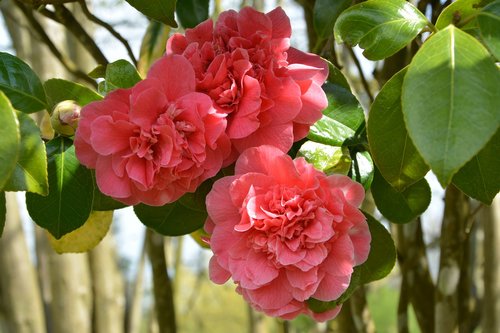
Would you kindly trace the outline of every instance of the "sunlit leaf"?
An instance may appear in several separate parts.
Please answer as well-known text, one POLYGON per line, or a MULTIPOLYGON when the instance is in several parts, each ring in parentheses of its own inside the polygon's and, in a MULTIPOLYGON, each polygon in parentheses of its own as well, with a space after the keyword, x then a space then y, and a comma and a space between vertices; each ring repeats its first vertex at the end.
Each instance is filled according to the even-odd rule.
POLYGON ((49 240, 52 247, 58 254, 67 253, 80 253, 89 251, 99 244, 101 240, 105 237, 109 230, 113 219, 113 211, 102 211, 100 212, 92 212, 88 218, 82 226, 63 236, 59 239, 54 238, 49 232, 48 234, 49 240))
POLYGON ((18 58, 7 53, 0 52, 0 90, 4 92, 11 102, 14 108, 26 113, 30 113, 42 110, 46 108, 46 96, 41 82, 39 78, 27 64, 18 58))
POLYGON ((89 217, 92 207, 93 188, 92 183, 92 176, 89 170, 81 165, 78 161, 75 155, 74 147, 71 140, 63 137, 58 137, 47 143, 46 147, 47 151, 48 167, 49 192, 48 196, 41 196, 37 194, 29 193, 26 194, 26 202, 28 211, 32 219, 40 226, 48 230, 54 237, 59 239, 64 235, 80 227, 89 217))
POLYGON ((42 195, 48 195, 47 160, 45 149, 45 145, 40 136, 40 130, 31 117, 18 111, 17 115, 20 126, 20 134, 21 138, 19 155, 13 172, 4 187, 4 191, 25 191, 35 193, 42 195))
POLYGON ((142 79, 136 68, 132 64, 125 60, 121 59, 107 65, 106 70, 105 80, 103 84, 103 92, 107 93, 118 88, 129 88, 133 86, 142 79))
POLYGON ((153 62, 160 58, 165 52, 165 46, 169 37, 170 31, 170 27, 159 22, 155 21, 151 21, 142 40, 140 52, 138 63, 138 69, 141 75, 144 76, 146 75, 153 62))
POLYGON ((370 0, 350 7, 341 14, 335 23, 334 32, 335 37, 338 42, 344 42, 351 45, 359 45, 364 50, 363 55, 370 60, 380 60, 389 57, 408 44, 428 25, 428 21, 424 15, 415 7, 409 2, 402 0, 370 0))
POLYGON ((470 19, 480 11, 480 5, 484 0, 457 0, 449 5, 442 11, 437 20, 435 25, 437 29, 441 30, 450 24, 458 26, 464 30, 470 28, 478 23, 470 19), (464 21, 468 21, 467 26, 462 26, 464 21))
POLYGON ((313 164, 315 168, 324 172, 327 174, 335 173, 346 174, 349 172, 351 165, 351 161, 348 150, 345 148, 326 145, 311 141, 306 141, 301 147, 297 155, 304 157, 309 163, 313 164))
POLYGON ((1 90, 0 93, 0 171, 0 190, 1 190, 10 177, 15 168, 20 149, 20 133, 19 126, 15 110, 13 108, 9 100, 1 90))
POLYGON ((408 135, 405 125, 401 105, 401 89, 406 71, 406 67, 391 78, 382 88, 371 107, 368 120, 367 132, 371 153, 374 161, 383 177, 396 189, 400 191, 421 179, 425 176, 429 169, 417 151, 408 135))
POLYGON ((352 161, 351 166, 351 170, 349 176, 354 180, 362 184, 366 191, 369 189, 373 180, 374 170, 374 166, 373 161, 369 152, 365 151, 363 152, 359 152, 355 153, 355 156, 352 161))
POLYGON ((500 114, 498 104, 500 97, 500 74, 488 51, 474 38, 451 25, 430 38, 415 55, 409 67, 403 83, 402 104, 407 130, 415 146, 443 186, 447 185, 455 173, 483 148, 497 130, 500 123, 500 114))
POLYGON ((390 221, 396 223, 406 223, 411 221, 423 213, 429 205, 431 200, 431 191, 428 183, 424 178, 409 186, 400 193, 390 185, 376 169, 374 179, 371 188, 372 194, 378 210, 390 221))
POLYGON ((5 226, 6 216, 6 205, 5 192, 1 191, 0 192, 0 237, 2 236, 4 227, 5 226))

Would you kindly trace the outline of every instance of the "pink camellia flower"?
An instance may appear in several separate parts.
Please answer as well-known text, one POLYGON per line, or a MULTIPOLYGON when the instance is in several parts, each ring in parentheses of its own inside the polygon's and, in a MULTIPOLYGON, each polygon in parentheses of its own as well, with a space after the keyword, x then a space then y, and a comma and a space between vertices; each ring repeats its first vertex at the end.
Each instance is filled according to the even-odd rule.
POLYGON ((319 321, 331 319, 340 311, 340 306, 322 313, 315 313, 308 308, 306 300, 312 298, 323 301, 336 300, 348 287, 354 266, 361 264, 367 259, 371 238, 365 217, 358 208, 364 197, 364 188, 344 175, 327 175, 315 169, 302 158, 293 159, 273 146, 261 146, 247 149, 236 162, 235 175, 222 178, 216 181, 206 200, 209 217, 205 225, 206 231, 211 235, 208 241, 214 254, 210 261, 209 274, 212 281, 220 284, 225 283, 231 276, 237 285, 237 290, 253 306, 269 315, 290 319, 304 312, 319 321))
POLYGON ((215 25, 210 19, 189 30, 184 34, 174 34, 167 43, 167 54, 182 54, 192 63, 196 73, 197 91, 204 92, 211 97, 218 112, 227 115, 227 132, 233 144, 233 159, 247 148, 266 144, 275 146, 286 152, 290 149, 294 141, 298 141, 306 136, 311 125, 321 117, 321 112, 327 105, 327 99, 321 87, 328 74, 328 65, 317 55, 302 52, 290 46, 291 27, 289 19, 280 7, 266 14, 257 11, 249 6, 238 12, 231 10, 221 13, 215 25))
POLYGON ((96 178, 98 186, 103 193, 129 205, 140 203, 157 206, 172 202, 187 192, 193 192, 201 182, 215 175, 220 169, 224 160, 230 153, 230 141, 225 133, 226 121, 212 106, 212 100, 206 95, 195 91, 195 74, 191 64, 183 56, 171 55, 162 58, 153 65, 146 79, 129 89, 119 89, 108 94, 104 100, 90 103, 82 109, 80 121, 75 140, 76 154, 81 163, 96 170, 96 178))

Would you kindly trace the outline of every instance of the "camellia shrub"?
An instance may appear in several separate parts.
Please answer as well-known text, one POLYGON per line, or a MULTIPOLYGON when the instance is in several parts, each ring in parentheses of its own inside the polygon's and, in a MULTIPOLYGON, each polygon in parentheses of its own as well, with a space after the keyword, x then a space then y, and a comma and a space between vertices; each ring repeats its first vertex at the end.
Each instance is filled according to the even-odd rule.
MULTIPOLYGON (((163 46, 165 53, 149 65, 144 78, 133 65, 123 59, 97 68, 89 75, 98 81, 97 91, 69 80, 51 79, 43 83, 25 62, 10 54, 0 52, 0 170, 0 211, 5 212, 4 191, 25 191, 28 212, 35 223, 48 230, 56 242, 81 233, 108 232, 95 224, 94 213, 133 206, 137 216, 146 226, 163 235, 176 236, 197 232, 213 253, 209 267, 210 280, 221 285, 232 278, 238 293, 256 309, 273 316, 290 319, 304 313, 321 322, 335 317, 356 287, 387 276, 395 263, 396 253, 391 236, 380 222, 359 207, 370 190, 377 208, 391 223, 407 223, 427 209, 432 195, 425 176, 431 169, 443 187, 453 185, 470 197, 489 205, 500 189, 500 76, 498 64, 500 57, 500 1, 477 1, 459 0, 444 9, 434 25, 411 3, 401 0, 371 0, 350 6, 351 1, 315 1, 314 26, 320 38, 359 46, 368 60, 386 60, 424 33, 425 37, 409 63, 387 81, 367 111, 367 116, 340 70, 328 59, 290 47, 291 23, 284 10, 278 7, 265 14, 249 7, 221 12, 216 20, 208 19, 208 11, 191 15, 180 3, 176 12, 186 31, 172 34, 163 46), (29 114, 40 111, 50 113, 55 136, 45 140, 29 114)), ((127 1, 155 21, 175 27, 174 6, 164 6, 160 0, 127 1)), ((68 246, 66 251, 86 251, 90 246, 68 246)), ((6 220, 3 213, 0 217, 0 233, 6 220)))

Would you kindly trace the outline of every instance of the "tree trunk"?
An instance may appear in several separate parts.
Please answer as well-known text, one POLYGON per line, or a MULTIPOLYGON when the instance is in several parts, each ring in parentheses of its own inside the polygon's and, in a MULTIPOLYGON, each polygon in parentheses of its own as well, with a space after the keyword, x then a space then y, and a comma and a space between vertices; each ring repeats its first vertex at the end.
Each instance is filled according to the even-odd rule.
POLYGON ((497 195, 490 208, 483 208, 482 216, 484 229, 484 285, 483 314, 482 330, 484 333, 495 332, 500 332, 500 195, 497 195))
POLYGON ((142 302, 144 290, 143 282, 144 276, 144 272, 146 257, 146 241, 144 236, 144 241, 137 269, 136 277, 131 286, 130 295, 127 307, 128 312, 126 318, 126 333, 140 333, 140 328, 142 316, 142 302))
POLYGON ((148 229, 146 238, 147 242, 147 250, 149 258, 151 262, 153 278, 156 316, 158 323, 160 333, 176 333, 176 324, 172 283, 168 275, 166 258, 164 248, 164 237, 148 229))
POLYGON ((445 200, 445 208, 442 228, 440 245, 441 251, 440 264, 437 285, 435 292, 435 333, 457 333, 459 330, 459 320, 458 316, 459 304, 459 284, 461 276, 461 269, 464 258, 464 248, 466 245, 466 238, 465 227, 467 219, 469 215, 469 206, 468 199, 462 192, 452 185, 449 185, 446 191, 445 200))
POLYGON ((6 205, 7 209, 6 222, 2 237, 0 239, 0 280, 1 298, 0 302, 6 314, 8 332, 23 333, 42 333, 46 331, 41 297, 38 283, 34 267, 30 258, 24 232, 22 228, 17 199, 15 193, 6 193, 6 205))
POLYGON ((108 234, 100 243, 96 248, 89 252, 89 258, 92 280, 94 305, 93 309, 94 317, 94 333, 120 333, 124 332, 124 311, 125 307, 124 290, 124 282, 118 266, 115 250, 115 243, 113 239, 112 234, 108 234))

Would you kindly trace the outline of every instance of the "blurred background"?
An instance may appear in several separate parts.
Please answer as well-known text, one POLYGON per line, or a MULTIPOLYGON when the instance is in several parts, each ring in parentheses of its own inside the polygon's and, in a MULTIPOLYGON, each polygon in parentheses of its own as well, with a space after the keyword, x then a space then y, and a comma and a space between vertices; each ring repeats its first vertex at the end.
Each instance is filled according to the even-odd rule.
MULTIPOLYGON (((46 232, 31 222, 24 205, 24 193, 7 193, 7 220, 3 236, 0 240, 0 333, 66 333, 73 332, 120 333, 174 332, 164 330, 161 320, 171 321, 175 312, 176 331, 182 333, 216 332, 221 333, 245 332, 252 333, 297 332, 418 332, 433 333, 434 296, 440 263, 441 228, 445 210, 443 190, 430 173, 428 179, 433 190, 432 202, 428 210, 417 220, 405 225, 386 225, 392 233, 398 247, 398 264, 387 278, 359 289, 345 305, 339 317, 331 322, 318 324, 307 317, 300 317, 289 323, 268 317, 252 310, 235 291, 235 285, 229 282, 222 286, 212 284, 206 275, 211 252, 201 247, 189 236, 170 238, 147 232, 129 207, 115 211, 111 230, 99 245, 88 253, 59 255, 51 248, 46 232), (168 272, 163 290, 155 290, 153 280, 159 269, 168 272), (172 308, 164 315, 155 313, 155 295, 163 295, 164 306, 172 308)), ((89 73, 96 65, 96 59, 67 26, 59 24, 43 13, 25 5, 34 1, 0 0, 0 51, 14 54, 29 63, 42 80, 57 77, 79 81, 79 73, 89 73)), ((461 249, 466 259, 460 281, 462 290, 460 306, 461 325, 460 332, 500 332, 498 255, 500 251, 499 218, 500 204, 497 196, 493 208, 480 206, 477 202, 468 202, 471 212, 461 249)), ((123 58, 132 60, 124 44, 111 33, 108 27, 92 19, 97 17, 126 39, 134 58, 138 60, 149 21, 123 0, 87 0, 86 7, 92 16, 82 11, 81 2, 65 4, 109 62, 123 58)), ((359 49, 335 45, 336 62, 348 78, 360 103, 366 106, 384 83, 384 74, 393 64, 386 62, 370 62, 363 58, 359 49)), ((311 30, 311 13, 314 0, 251 1, 223 0, 210 2, 210 11, 215 17, 220 10, 238 9, 245 5, 250 5, 267 12, 280 4, 292 21, 292 45, 304 51, 318 45, 311 30)), ((426 14, 431 15, 435 4, 445 4, 438 1, 414 1, 421 9, 430 6, 426 14)), ((368 197, 364 209, 375 210, 368 197)), ((174 31, 165 31, 165 38, 174 31)), ((450 276, 451 283, 459 277, 450 276)), ((375 211, 376 218, 384 219, 375 211)))

